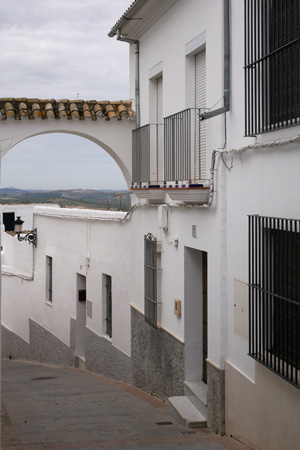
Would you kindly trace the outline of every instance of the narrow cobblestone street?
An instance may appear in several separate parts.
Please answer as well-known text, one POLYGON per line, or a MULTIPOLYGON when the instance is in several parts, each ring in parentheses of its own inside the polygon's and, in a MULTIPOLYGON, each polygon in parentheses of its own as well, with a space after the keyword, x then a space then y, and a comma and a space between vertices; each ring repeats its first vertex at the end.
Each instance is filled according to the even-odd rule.
POLYGON ((154 397, 147 395, 138 389, 120 382, 78 369, 57 367, 18 361, 2 360, 2 450, 14 449, 23 450, 109 449, 174 450, 246 450, 246 447, 233 439, 219 436, 206 429, 187 429, 175 423, 168 413, 166 404, 154 397))

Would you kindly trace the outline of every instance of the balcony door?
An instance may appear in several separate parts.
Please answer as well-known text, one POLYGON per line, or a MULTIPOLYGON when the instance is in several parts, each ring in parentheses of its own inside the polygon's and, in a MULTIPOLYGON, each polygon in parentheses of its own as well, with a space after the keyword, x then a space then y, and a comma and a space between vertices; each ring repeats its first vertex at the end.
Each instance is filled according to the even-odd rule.
POLYGON ((156 112, 157 134, 157 167, 158 181, 164 181, 164 136, 163 113, 163 77, 159 77, 156 81, 156 112))
MULTIPOLYGON (((195 172, 194 176, 195 180, 204 179, 206 178, 206 120, 200 122, 199 114, 195 114, 195 141, 194 164, 195 172)), ((201 110, 200 112, 205 111, 206 106, 206 54, 205 49, 195 55, 195 108, 201 110)))

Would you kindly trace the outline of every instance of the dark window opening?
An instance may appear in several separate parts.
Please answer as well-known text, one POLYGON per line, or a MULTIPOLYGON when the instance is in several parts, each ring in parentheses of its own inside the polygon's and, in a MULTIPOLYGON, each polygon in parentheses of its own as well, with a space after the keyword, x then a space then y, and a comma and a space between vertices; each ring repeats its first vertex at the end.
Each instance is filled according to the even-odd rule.
POLYGON ((300 267, 300 221, 256 216, 249 216, 249 223, 249 355, 300 389, 300 267))
POLYGON ((86 290, 79 290, 78 293, 78 298, 79 302, 85 302, 86 300, 86 290))
POLYGON ((245 0, 245 109, 245 134, 249 136, 293 125, 300 123, 300 67, 300 2, 296 0, 267 0, 263 1, 251 0, 245 0))
POLYGON ((145 289, 144 308, 145 320, 152 328, 157 329, 157 259, 156 240, 150 232, 144 239, 144 275, 145 289))
POLYGON ((5 229, 5 231, 14 231, 15 229, 15 223, 14 225, 15 219, 15 213, 13 212, 6 212, 8 213, 3 213, 3 222, 5 229))

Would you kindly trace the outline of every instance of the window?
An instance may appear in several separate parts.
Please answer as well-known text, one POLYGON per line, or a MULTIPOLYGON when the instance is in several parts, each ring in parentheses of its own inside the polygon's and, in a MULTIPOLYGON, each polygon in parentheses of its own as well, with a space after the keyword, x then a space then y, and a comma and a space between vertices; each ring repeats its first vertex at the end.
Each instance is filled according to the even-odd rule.
POLYGON ((263 1, 245 0, 245 105, 246 109, 245 116, 245 132, 248 136, 278 129, 300 123, 300 70, 299 66, 300 58, 300 2, 293 0, 267 0, 263 1))
POLYGON ((48 256, 46 256, 46 301, 52 303, 52 280, 53 276, 52 271, 52 257, 48 256))
POLYGON ((144 238, 144 275, 145 289, 144 308, 145 320, 152 328, 157 329, 157 261, 156 240, 150 232, 144 238))
POLYGON ((300 221, 256 216, 249 216, 249 342, 249 355, 272 370, 300 389, 300 221))
POLYGON ((105 315, 105 332, 111 339, 112 337, 112 281, 111 276, 107 275, 105 275, 105 298, 106 302, 105 315))
POLYGON ((15 229, 15 213, 13 212, 6 212, 8 213, 3 213, 3 222, 5 229, 5 231, 14 231, 15 229))

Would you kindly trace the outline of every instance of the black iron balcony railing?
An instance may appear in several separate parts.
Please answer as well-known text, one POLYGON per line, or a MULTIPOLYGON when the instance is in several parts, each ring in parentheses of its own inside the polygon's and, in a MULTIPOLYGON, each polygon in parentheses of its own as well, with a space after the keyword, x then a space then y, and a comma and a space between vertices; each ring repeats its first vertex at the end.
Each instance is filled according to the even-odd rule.
POLYGON ((191 180, 191 109, 186 110, 170 116, 164 119, 165 128, 164 141, 164 179, 169 181, 172 180, 191 180))
POLYGON ((150 180, 150 125, 146 125, 136 129, 132 131, 132 180, 134 183, 149 182, 150 180))
POLYGON ((205 122, 200 122, 200 109, 196 108, 191 108, 172 115, 165 118, 163 124, 146 125, 133 131, 133 149, 132 151, 133 183, 165 184, 171 181, 185 181, 192 182, 206 178, 206 170, 205 163, 206 155, 205 122))

